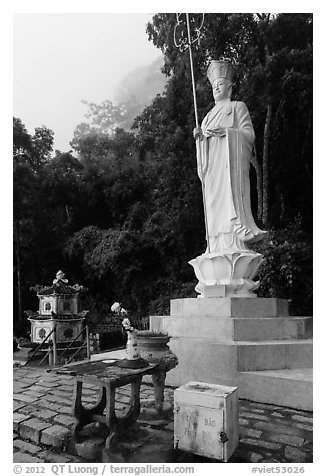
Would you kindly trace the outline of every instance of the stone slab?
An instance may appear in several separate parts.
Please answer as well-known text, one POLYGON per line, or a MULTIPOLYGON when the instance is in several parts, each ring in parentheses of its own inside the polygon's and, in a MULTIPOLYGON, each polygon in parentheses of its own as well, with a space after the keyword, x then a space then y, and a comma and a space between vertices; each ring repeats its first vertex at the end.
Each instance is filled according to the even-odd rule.
POLYGON ((20 402, 31 403, 37 401, 38 399, 37 397, 28 395, 25 395, 25 393, 18 393, 14 394, 14 399, 20 401, 20 402))
POLYGON ((212 339, 208 339, 172 338, 169 345, 172 352, 177 355, 179 362, 178 366, 167 373, 166 384, 178 387, 190 381, 199 381, 209 383, 220 383, 220 379, 223 378, 223 385, 231 385, 237 373, 238 360, 237 347, 231 341, 227 344, 217 342, 212 339))
POLYGON ((25 441, 19 439, 15 439, 13 444, 14 448, 16 448, 21 451, 29 453, 33 455, 42 450, 42 448, 40 447, 25 441))
POLYGON ((31 418, 31 419, 21 422, 19 430, 20 432, 20 436, 25 439, 29 440, 37 444, 39 444, 42 431, 52 425, 49 424, 36 418, 31 418))
POLYGON ((233 319, 234 327, 234 333, 233 338, 237 341, 250 341, 273 340, 303 339, 312 337, 312 325, 313 321, 312 317, 294 317, 273 318, 249 318, 245 319, 239 318, 233 319))
POLYGON ((20 451, 19 451, 13 454, 13 462, 16 463, 39 463, 43 462, 41 459, 22 452, 20 451))
POLYGON ((44 420, 50 419, 57 415, 57 413, 53 411, 44 409, 42 408, 38 408, 40 409, 34 409, 32 412, 33 416, 34 416, 39 419, 44 420))
POLYGON ((274 404, 308 411, 312 411, 313 407, 313 397, 312 370, 310 367, 305 369, 281 370, 250 372, 241 372, 239 375, 238 384, 240 388, 240 393, 241 397, 249 400, 274 404))
POLYGON ((304 452, 299 449, 292 446, 287 446, 285 449, 285 457, 289 459, 298 463, 305 462, 307 461, 307 457, 305 452, 304 452))
POLYGON ((65 426, 70 427, 74 424, 76 423, 76 418, 72 416, 59 414, 60 415, 55 416, 54 421, 65 426))
POLYGON ((212 316, 204 316, 199 319, 197 316, 190 316, 186 317, 182 316, 177 317, 175 316, 168 316, 164 317, 159 320, 152 318, 158 316, 151 316, 151 329, 160 332, 165 332, 174 337, 186 337, 191 338, 195 336, 198 338, 213 339, 213 338, 219 341, 229 340, 227 341, 233 340, 234 332, 234 324, 232 318, 219 318, 212 316))
POLYGON ((57 449, 62 449, 64 446, 70 434, 70 430, 60 425, 54 425, 44 429, 41 435, 40 442, 45 445, 50 446, 57 449))
POLYGON ((313 362, 313 347, 311 338, 303 340, 296 340, 248 342, 241 341, 236 343, 238 355, 238 370, 241 371, 280 369, 312 368, 313 362))
POLYGON ((213 339, 184 338, 174 337, 170 340, 170 349, 178 356, 179 364, 167 374, 167 384, 178 386, 192 380, 204 381, 208 383, 217 383, 216 379, 222 377, 233 377, 239 371, 251 371, 271 369, 304 368, 311 368, 313 354, 312 341, 308 339, 295 341, 286 341, 236 342, 232 341, 226 342, 219 342, 213 339))
POLYGON ((170 316, 188 317, 192 316, 235 317, 248 318, 261 317, 284 317, 288 316, 288 304, 287 300, 275 298, 257 298, 253 299, 247 298, 242 298, 223 297, 219 298, 196 298, 174 299, 170 301, 170 316))
POLYGON ((308 338, 312 336, 312 317, 252 318, 231 318, 208 316, 201 316, 200 319, 196 316, 151 316, 150 321, 151 329, 160 332, 165 332, 174 337, 192 337, 214 339, 220 342, 233 340, 238 341, 284 340, 308 338))
POLYGON ((19 410, 25 406, 26 406, 26 404, 21 402, 13 401, 13 410, 14 412, 19 410))
POLYGON ((60 397, 55 395, 53 395, 47 394, 49 395, 45 395, 42 399, 43 400, 50 403, 56 404, 60 404, 71 405, 72 403, 71 396, 69 399, 67 394, 67 398, 60 397))
POLYGON ((13 428, 16 432, 18 430, 21 423, 22 422, 26 420, 30 419, 30 415, 23 414, 18 412, 14 412, 13 415, 13 428))
POLYGON ((38 454, 39 457, 46 462, 51 463, 64 463, 75 462, 73 457, 72 455, 68 455, 64 453, 60 453, 53 451, 50 450, 46 450, 39 453, 38 454))
POLYGON ((312 384, 303 383, 298 368, 312 368, 312 344, 311 340, 297 341, 280 341, 228 343, 219 343, 213 340, 205 339, 172 338, 170 342, 170 348, 178 356, 179 365, 167 373, 166 384, 177 387, 191 381, 198 381, 226 385, 240 386, 240 397, 255 401, 312 410, 312 384), (271 375, 261 373, 256 370, 261 370, 267 372, 266 367, 270 367, 271 375), (261 376, 258 380, 257 374, 261 376), (292 380, 292 384, 287 381, 292 380))

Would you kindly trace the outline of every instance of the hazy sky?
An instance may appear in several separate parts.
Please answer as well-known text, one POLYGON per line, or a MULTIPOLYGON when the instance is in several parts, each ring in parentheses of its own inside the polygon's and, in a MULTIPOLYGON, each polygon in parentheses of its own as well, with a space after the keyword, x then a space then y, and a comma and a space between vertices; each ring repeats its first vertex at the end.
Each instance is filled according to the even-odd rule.
POLYGON ((64 151, 70 150, 69 143, 73 136, 73 132, 77 124, 85 120, 86 106, 81 103, 82 99, 98 103, 106 99, 113 100, 114 88, 127 73, 139 66, 149 64, 162 53, 147 39, 146 24, 152 18, 152 14, 140 13, 83 13, 59 14, 55 13, 37 14, 14 14, 13 64, 14 68, 13 88, 14 98, 13 114, 22 120, 30 133, 34 134, 34 128, 45 125, 54 131, 54 148, 64 151))

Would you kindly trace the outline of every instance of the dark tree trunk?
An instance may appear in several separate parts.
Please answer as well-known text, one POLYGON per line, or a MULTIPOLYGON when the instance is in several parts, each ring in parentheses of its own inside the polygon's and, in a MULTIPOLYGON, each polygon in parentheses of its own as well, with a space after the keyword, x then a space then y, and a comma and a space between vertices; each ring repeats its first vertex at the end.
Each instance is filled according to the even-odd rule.
POLYGON ((255 144, 254 147, 251 162, 256 172, 256 178, 257 200, 257 216, 259 220, 262 220, 263 209, 262 188, 262 169, 260 165, 257 156, 257 152, 255 144))
POLYGON ((21 272, 20 251, 20 241, 19 226, 19 222, 15 221, 16 242, 16 248, 15 253, 16 251, 17 272, 17 283, 18 305, 18 317, 19 323, 23 321, 22 303, 21 290, 21 272))
POLYGON ((269 147, 271 131, 272 109, 272 105, 269 103, 267 106, 267 110, 265 122, 264 133, 263 158, 262 169, 263 173, 262 190, 262 196, 263 196, 262 200, 263 206, 262 221, 265 226, 267 225, 269 217, 268 199, 269 183, 268 163, 269 153, 269 147))

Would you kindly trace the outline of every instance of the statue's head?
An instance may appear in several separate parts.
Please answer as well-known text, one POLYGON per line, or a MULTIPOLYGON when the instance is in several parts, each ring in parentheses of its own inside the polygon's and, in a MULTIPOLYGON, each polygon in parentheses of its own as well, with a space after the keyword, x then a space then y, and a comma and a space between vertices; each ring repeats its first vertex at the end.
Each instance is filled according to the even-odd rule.
POLYGON ((207 76, 212 86, 213 94, 215 102, 231 97, 232 89, 232 83, 234 72, 231 62, 224 60, 213 60, 210 64, 207 71, 207 76))

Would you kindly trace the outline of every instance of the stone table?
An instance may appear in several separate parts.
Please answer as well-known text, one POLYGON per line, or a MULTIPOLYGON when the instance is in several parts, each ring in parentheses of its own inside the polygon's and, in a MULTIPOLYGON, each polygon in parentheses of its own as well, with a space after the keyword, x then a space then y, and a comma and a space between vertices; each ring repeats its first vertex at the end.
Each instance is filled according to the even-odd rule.
POLYGON ((73 401, 73 414, 77 420, 72 429, 72 440, 76 442, 80 441, 80 432, 87 425, 92 422, 98 422, 104 426, 108 434, 105 445, 105 451, 109 453, 112 442, 115 436, 122 433, 136 423, 140 412, 140 391, 143 375, 153 375, 157 370, 157 365, 149 363, 146 367, 134 369, 122 367, 118 365, 119 361, 103 361, 92 361, 66 366, 54 371, 59 374, 66 374, 75 376, 73 401), (131 390, 129 406, 127 413, 122 416, 117 417, 115 410, 115 397, 116 389, 131 384, 131 390), (99 393, 97 401, 93 407, 84 407, 82 401, 83 384, 91 384, 99 387, 99 393))

